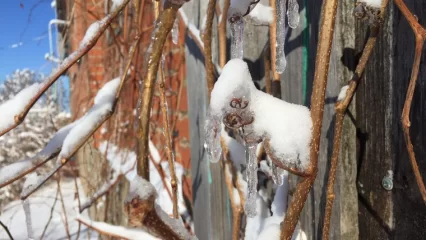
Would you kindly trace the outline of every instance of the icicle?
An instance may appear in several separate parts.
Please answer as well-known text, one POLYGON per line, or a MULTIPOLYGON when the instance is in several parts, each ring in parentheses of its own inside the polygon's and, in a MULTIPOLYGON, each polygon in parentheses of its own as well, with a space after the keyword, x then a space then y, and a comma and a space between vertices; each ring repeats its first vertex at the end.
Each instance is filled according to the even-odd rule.
POLYGON ((237 58, 242 59, 243 57, 243 49, 244 29, 244 21, 242 17, 238 17, 235 21, 231 23, 231 34, 232 38, 231 49, 231 59, 237 58))
POLYGON ((22 201, 22 203, 26 219, 26 224, 27 228, 28 238, 29 240, 33 240, 33 232, 31 216, 31 212, 30 208, 29 201, 30 200, 26 199, 22 201))
POLYGON ((207 115, 207 117, 205 125, 205 139, 204 148, 206 149, 210 162, 214 163, 219 162, 222 151, 220 143, 221 130, 222 128, 220 119, 222 118, 218 115, 213 114, 211 110, 209 108, 207 115))
POLYGON ((173 26, 172 31, 172 41, 175 45, 178 44, 179 34, 179 20, 177 17, 176 19, 173 26))
POLYGON ((245 206, 245 212, 248 217, 252 218, 256 216, 256 209, 257 189, 257 181, 258 183, 257 174, 257 168, 258 168, 256 152, 257 148, 257 144, 250 143, 246 143, 246 161, 247 165, 246 178, 248 187, 247 192, 245 206))
POLYGON ((277 17, 276 26, 276 60, 275 64, 276 68, 276 72, 280 74, 284 72, 286 67, 286 59, 284 47, 285 43, 286 28, 285 26, 286 10, 286 6, 287 0, 277 0, 276 17, 277 17))
POLYGON ((272 170, 272 178, 275 185, 281 186, 283 184, 283 180, 284 170, 280 168, 278 168, 273 162, 271 166, 272 170))
POLYGON ((288 5, 288 9, 287 13, 288 19, 288 24, 290 28, 297 28, 297 25, 298 27, 300 17, 299 16, 299 6, 297 0, 289 0, 288 5))

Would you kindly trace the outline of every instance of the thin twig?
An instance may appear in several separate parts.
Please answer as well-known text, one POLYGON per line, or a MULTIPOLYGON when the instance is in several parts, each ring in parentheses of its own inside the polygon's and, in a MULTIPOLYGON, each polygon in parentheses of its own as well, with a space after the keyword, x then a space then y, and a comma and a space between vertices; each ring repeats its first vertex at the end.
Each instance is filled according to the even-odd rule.
POLYGON ((335 19, 338 1, 336 0, 325 0, 323 3, 321 18, 321 23, 319 41, 316 58, 315 71, 313 85, 313 90, 311 98, 311 117, 313 122, 311 143, 310 148, 310 168, 311 176, 302 179, 297 185, 284 220, 281 226, 281 233, 280 238, 283 240, 288 240, 292 238, 293 233, 310 190, 312 187, 317 174, 319 148, 325 100, 325 93, 326 89, 332 43, 335 24, 335 19))
POLYGON ((410 133, 410 129, 411 123, 409 117, 416 83, 418 76, 423 46, 426 39, 426 30, 421 26, 402 0, 394 0, 395 3, 398 7, 409 23, 415 35, 416 42, 414 62, 412 68, 411 77, 403 110, 401 120, 410 161, 411 163, 416 180, 418 186, 424 202, 426 203, 426 190, 418 165, 416 159, 415 154, 411 140, 410 133))
POLYGON ((0 224, 6 232, 10 239, 10 240, 14 240, 14 239, 11 234, 8 228, 6 228, 8 227, 4 225, 2 221, 0 221, 0 224))
POLYGON ((142 103, 139 120, 140 121, 139 125, 137 141, 138 141, 137 146, 137 171, 139 175, 148 180, 149 180, 149 153, 148 145, 149 125, 153 93, 154 89, 154 82, 156 78, 160 61, 162 54, 162 50, 168 35, 172 28, 175 20, 177 12, 183 3, 179 4, 176 4, 166 1, 164 8, 159 17, 157 23, 157 27, 154 29, 153 38, 148 49, 153 49, 146 60, 147 62, 146 71, 144 74, 144 78, 143 89, 139 97, 142 103))
POLYGON ((178 192, 177 179, 175 171, 175 161, 171 141, 168 117, 167 100, 165 94, 165 90, 164 75, 162 67, 159 71, 159 88, 161 107, 163 117, 162 119, 163 121, 164 135, 166 139, 167 156, 167 160, 168 160, 171 178, 171 185, 173 193, 172 202, 173 200, 173 214, 174 218, 178 219, 179 217, 177 200, 178 198, 178 192))
POLYGON ((58 172, 57 176, 57 188, 59 193, 61 205, 63 213, 64 219, 64 225, 68 239, 71 239, 69 228, 68 220, 65 205, 63 195, 61 189, 60 182, 61 178, 60 176, 60 172, 58 172))
POLYGON ((203 34, 202 33, 203 38, 204 48, 204 60, 206 73, 206 77, 208 89, 209 97, 214 85, 214 66, 212 58, 212 33, 213 19, 215 14, 215 10, 216 0, 209 0, 207 10, 206 23, 206 27, 203 34))
POLYGON ((47 230, 53 216, 53 215, 58 198, 59 192, 59 186, 57 186, 56 194, 55 199, 51 207, 50 212, 49 218, 46 224, 40 237, 40 239, 44 239, 43 238, 47 230))
MULTIPOLYGON (((327 191, 327 195, 324 219, 324 223, 322 235, 322 239, 327 240, 329 236, 332 209, 335 196, 334 191, 334 186, 338 163, 338 158, 339 156, 341 139, 343 122, 346 111, 353 97, 372 52, 376 43, 380 27, 380 23, 371 27, 370 35, 364 47, 361 57, 354 74, 349 82, 345 97, 343 100, 337 102, 335 106, 336 115, 334 131, 335 131, 333 142, 333 151, 332 153, 330 170, 328 178, 327 191)), ((383 1, 382 14, 382 19, 384 16, 384 11, 388 3, 388 0, 383 1)))

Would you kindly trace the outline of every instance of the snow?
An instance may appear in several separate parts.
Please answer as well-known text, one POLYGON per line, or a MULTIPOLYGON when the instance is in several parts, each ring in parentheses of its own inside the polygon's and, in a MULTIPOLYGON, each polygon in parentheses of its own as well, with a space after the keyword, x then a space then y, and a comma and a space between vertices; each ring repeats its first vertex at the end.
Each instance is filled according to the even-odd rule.
POLYGON ((114 12, 118 7, 124 3, 124 0, 110 0, 112 1, 111 12, 114 12))
POLYGON ((131 200, 135 198, 143 200, 147 200, 151 198, 156 196, 156 191, 152 184, 147 181, 141 177, 139 176, 135 176, 130 183, 129 193, 125 202, 127 203, 131 201, 131 200))
MULTIPOLYGON (((154 144, 150 140, 149 145, 150 155, 157 164, 161 164, 161 168, 164 170, 167 187, 165 187, 161 177, 154 165, 150 161, 150 183, 154 186, 158 196, 155 202, 169 215, 173 214, 173 204, 168 192, 172 190, 170 185, 171 179, 168 162, 166 161, 162 161, 159 153, 154 144)), ((102 142, 99 147, 100 152, 105 155, 111 167, 124 174, 131 183, 137 174, 135 166, 136 158, 136 154, 131 151, 120 149, 112 143, 102 142)), ((182 165, 176 162, 175 163, 175 172, 177 177, 178 193, 178 207, 180 215, 185 215, 187 212, 183 197, 182 178, 184 173, 184 169, 182 165)))
POLYGON ((255 120, 253 124, 254 130, 258 135, 264 136, 270 139, 270 145, 276 156, 285 163, 296 167, 306 171, 309 165, 309 148, 311 137, 311 133, 312 123, 309 109, 304 106, 285 102, 268 94, 264 93, 260 91, 256 91, 251 102, 255 115, 255 120))
POLYGON ((0 105, 0 113, 2 116, 0 119, 0 132, 1 132, 9 128, 15 124, 15 116, 19 115, 31 101, 34 96, 41 90, 42 84, 40 83, 35 83, 30 86, 25 88, 19 92, 16 96, 0 105))
MULTIPOLYGON (((275 155, 286 164, 294 166, 303 170, 309 166, 309 149, 311 134, 312 123, 309 109, 304 106, 286 102, 256 89, 253 83, 246 63, 239 59, 231 59, 225 66, 221 75, 215 84, 211 94, 210 107, 212 111, 212 116, 208 117, 208 122, 214 117, 222 117, 224 112, 229 111, 234 111, 229 104, 233 98, 243 98, 248 100, 249 104, 246 111, 253 115, 254 121, 251 125, 257 138, 270 139, 270 145, 275 155)), ((207 134, 210 129, 206 128, 207 134)))
POLYGON ((253 20, 259 24, 271 24, 273 21, 274 20, 273 16, 273 8, 269 6, 266 6, 260 3, 258 3, 255 7, 249 14, 249 15, 253 20))
MULTIPOLYGON (((56 183, 47 184, 31 196, 30 201, 33 235, 35 239, 39 239, 50 216, 51 208, 52 207, 56 197, 56 183)), ((23 239, 28 239, 25 220, 25 215, 20 199, 15 201, 11 202, 2 209, 0 213, 0 219, 8 228, 14 238, 18 240, 23 239)), ((64 205, 65 205, 68 218, 69 228, 71 236, 75 239, 78 228, 78 222, 73 219, 75 211, 74 209, 75 203, 74 194, 75 196, 74 180, 64 178, 61 182, 61 187, 64 199, 64 205)), ((60 203, 58 201, 53 209, 51 222, 47 228, 45 235, 43 239, 50 240, 63 239, 67 239, 67 237, 63 222, 63 211, 60 203)), ((89 230, 83 225, 81 225, 80 239, 97 239, 97 232, 89 230)), ((0 239, 9 239, 5 231, 0 228, 0 239)), ((80 190, 82 188, 80 181, 77 181, 80 190)))
POLYGON ((106 83, 98 92, 94 100, 94 104, 92 108, 79 120, 79 123, 74 126, 65 138, 63 143, 61 152, 59 154, 58 158, 59 160, 64 158, 67 159, 73 154, 77 147, 83 140, 89 136, 94 129, 101 123, 102 123, 106 116, 111 113, 115 99, 116 92, 120 82, 119 77, 106 83))
POLYGON ((189 20, 187 16, 182 8, 181 7, 178 11, 184 24, 191 33, 193 33, 189 35, 197 39, 194 39, 197 43, 201 45, 202 48, 204 48, 204 44, 201 38, 200 30, 191 22, 189 20))
POLYGON ((367 6, 369 6, 377 8, 381 8, 382 4, 382 0, 358 0, 358 2, 362 2, 366 3, 367 6))
POLYGON ((342 87, 339 93, 337 100, 338 102, 344 100, 346 98, 346 94, 349 87, 349 85, 346 85, 342 87))
POLYGON ((220 76, 218 80, 215 84, 213 89, 211 93, 210 106, 213 114, 218 114, 228 107, 230 102, 236 93, 246 96, 249 99, 252 91, 253 92, 255 88, 253 83, 250 84, 251 76, 247 64, 243 61, 239 59, 232 59, 225 65, 220 76))
POLYGON ((234 166, 237 170, 241 170, 241 165, 246 165, 245 156, 245 150, 244 146, 239 143, 238 141, 233 138, 232 138, 224 131, 222 131, 222 138, 225 144, 228 148, 231 160, 232 161, 234 166))
POLYGON ((81 222, 85 225, 108 234, 109 236, 113 236, 121 238, 136 240, 159 240, 161 239, 157 238, 146 232, 141 229, 137 229, 125 228, 126 227, 112 225, 104 222, 93 221, 85 216, 80 215, 76 217, 76 221, 77 220, 81 222))

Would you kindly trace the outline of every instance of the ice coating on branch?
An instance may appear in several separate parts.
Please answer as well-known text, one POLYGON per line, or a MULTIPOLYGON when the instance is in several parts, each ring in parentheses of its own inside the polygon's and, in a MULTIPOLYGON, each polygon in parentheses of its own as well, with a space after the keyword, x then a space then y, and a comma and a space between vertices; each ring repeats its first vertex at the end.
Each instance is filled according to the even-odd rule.
POLYGON ((286 171, 282 169, 277 167, 274 163, 271 163, 272 174, 272 178, 274 183, 275 184, 279 186, 283 185, 283 177, 286 171))
POLYGON ((35 83, 27 87, 22 90, 11 99, 5 102, 0 105, 0 133, 15 124, 15 116, 19 115, 31 101, 31 100, 38 92, 41 89, 42 85, 41 83, 35 83))
POLYGON ((288 20, 288 24, 290 28, 297 28, 300 19, 299 12, 299 6, 297 0, 288 0, 288 8, 287 12, 288 20))
POLYGON ((382 0, 358 0, 358 2, 361 2, 366 3, 367 6, 369 6, 377 8, 381 8, 382 2, 382 0))
POLYGON ((179 34, 179 20, 180 19, 176 18, 172 29, 172 41, 175 45, 178 44, 179 34))
POLYGON ((31 212, 30 208, 29 201, 30 200, 26 199, 22 201, 22 203, 25 215, 26 220, 26 224, 28 237, 29 240, 33 240, 34 239, 33 234, 33 229, 32 225, 31 212))
POLYGON ((243 54, 244 26, 244 22, 243 18, 240 18, 234 22, 231 23, 231 39, 232 37, 231 44, 231 59, 238 58, 238 59, 242 59, 243 58, 243 54))
POLYGON ((269 6, 266 6, 260 3, 258 3, 254 8, 249 14, 249 15, 256 23, 261 24, 271 24, 273 21, 274 20, 273 15, 273 8, 269 6))
POLYGON ((341 101, 345 99, 346 98, 346 94, 349 87, 349 85, 346 85, 342 87, 340 91, 338 96, 337 101, 341 101))
POLYGON ((286 28, 285 24, 286 12, 286 6, 287 0, 278 0, 277 3, 276 14, 277 18, 276 29, 276 62, 275 61, 276 72, 280 74, 284 72, 286 67, 287 61, 286 63, 285 48, 285 44, 286 28))
POLYGON ((59 155, 58 159, 67 158, 74 152, 78 144, 93 131, 94 127, 101 123, 106 116, 111 113, 115 99, 115 95, 120 82, 119 77, 106 83, 98 92, 94 100, 94 104, 92 108, 80 119, 78 124, 74 127, 71 130, 64 140, 61 151, 59 155))
POLYGON ((221 120, 221 115, 216 111, 212 110, 214 109, 209 109, 207 114, 207 118, 205 124, 205 141, 204 146, 206 150, 208 158, 210 162, 215 163, 219 161, 222 153, 222 149, 220 143, 220 139, 222 128, 220 118, 221 120))
POLYGON ((257 144, 250 143, 246 145, 246 157, 247 167, 246 171, 247 175, 246 179, 248 187, 248 190, 246 196, 246 200, 244 208, 247 217, 251 218, 257 215, 256 209, 257 187, 258 180, 257 175, 258 166, 256 152, 257 144))

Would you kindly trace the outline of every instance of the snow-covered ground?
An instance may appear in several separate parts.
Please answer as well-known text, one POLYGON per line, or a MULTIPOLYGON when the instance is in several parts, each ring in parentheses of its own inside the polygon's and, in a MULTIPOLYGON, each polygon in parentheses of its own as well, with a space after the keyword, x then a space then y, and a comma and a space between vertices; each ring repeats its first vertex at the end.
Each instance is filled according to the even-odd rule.
MULTIPOLYGON (((52 207, 55 200, 57 189, 56 182, 52 181, 44 186, 29 198, 30 204, 33 231, 35 239, 39 239, 49 219, 52 207)), ((28 239, 27 234, 25 215, 21 200, 17 200, 10 203, 1 210, 0 220, 7 226, 15 240, 21 240, 28 239)), ((76 239, 78 230, 78 223, 75 219, 77 212, 72 208, 77 205, 74 201, 75 189, 73 179, 63 179, 61 182, 61 188, 64 199, 64 203, 68 220, 70 234, 72 239, 76 239)), ((64 217, 61 203, 58 195, 58 199, 52 213, 52 218, 48 226, 43 239, 68 239, 64 225, 64 217)), ((97 239, 97 232, 93 231, 81 224, 80 235, 79 239, 97 239)), ((9 239, 4 229, 0 227, 0 239, 9 239)), ((78 189, 83 189, 80 185, 78 189)))

